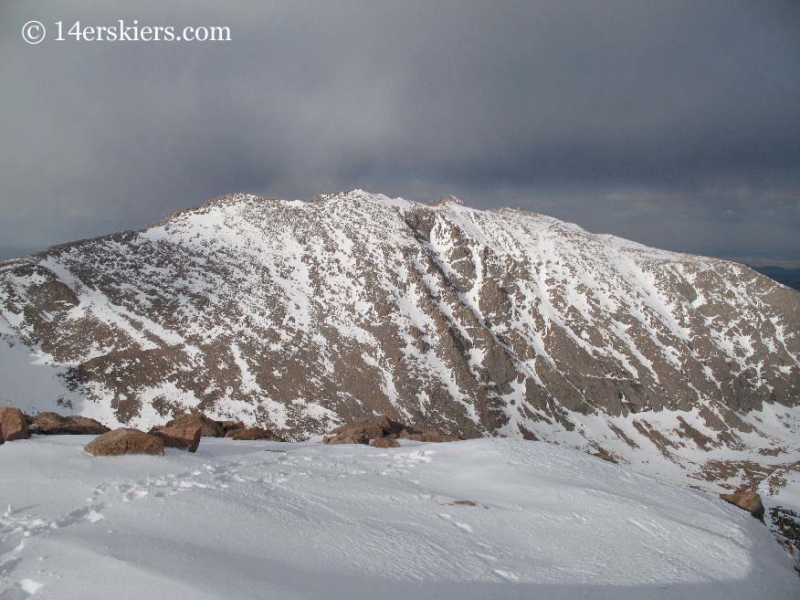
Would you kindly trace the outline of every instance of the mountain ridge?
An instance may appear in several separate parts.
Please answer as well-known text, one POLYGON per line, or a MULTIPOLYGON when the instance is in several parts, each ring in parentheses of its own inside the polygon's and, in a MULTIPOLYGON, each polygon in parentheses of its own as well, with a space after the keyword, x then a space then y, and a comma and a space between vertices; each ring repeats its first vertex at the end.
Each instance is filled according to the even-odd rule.
MULTIPOLYGON (((175 212, 147 228, 54 247, 25 258, 0 263, 0 334, 19 351, 29 347, 49 376, 57 371, 63 401, 101 420, 148 427, 181 410, 198 409, 267 426, 297 439, 323 433, 343 421, 383 412, 467 436, 498 435, 520 436, 608 451, 624 461, 640 461, 643 447, 698 474, 714 453, 743 460, 762 450, 778 454, 763 461, 776 463, 794 457, 800 398, 800 301, 797 294, 737 263, 654 249, 613 236, 593 234, 548 216, 513 209, 475 210, 447 198, 428 205, 357 190, 319 196, 311 201, 269 199, 241 192, 217 197, 198 207, 175 212)), ((55 403, 51 385, 45 398, 32 393, 22 401, 44 411, 55 403)))

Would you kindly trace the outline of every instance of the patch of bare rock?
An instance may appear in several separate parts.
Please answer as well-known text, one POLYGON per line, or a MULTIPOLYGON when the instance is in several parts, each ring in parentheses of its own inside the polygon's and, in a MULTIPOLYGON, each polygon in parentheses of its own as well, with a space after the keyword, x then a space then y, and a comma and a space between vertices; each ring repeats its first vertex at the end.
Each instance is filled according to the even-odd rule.
POLYGON ((589 452, 590 455, 601 459, 605 461, 613 463, 618 464, 619 462, 618 458, 613 454, 609 452, 605 449, 601 447, 597 447, 595 451, 589 452))
POLYGON ((101 435, 84 447, 85 451, 94 456, 113 456, 125 454, 137 454, 160 455, 164 452, 164 443, 162 439, 133 428, 120 428, 108 432, 101 435))
POLYGON ((796 565, 796 570, 800 571, 800 516, 796 512, 782 506, 778 506, 770 509, 770 515, 773 528, 779 541, 795 559, 796 565))
POLYGON ((440 443, 460 440, 464 437, 448 435, 432 428, 406 425, 385 416, 372 417, 349 424, 343 425, 333 431, 331 436, 323 436, 323 442, 327 444, 371 444, 379 448, 395 447, 399 445, 398 439, 405 439, 415 441, 440 443))

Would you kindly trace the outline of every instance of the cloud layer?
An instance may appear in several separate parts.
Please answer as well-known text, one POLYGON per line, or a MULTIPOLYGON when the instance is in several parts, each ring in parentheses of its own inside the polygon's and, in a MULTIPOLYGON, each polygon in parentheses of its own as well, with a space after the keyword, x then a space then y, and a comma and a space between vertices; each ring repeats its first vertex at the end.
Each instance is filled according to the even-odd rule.
POLYGON ((610 232, 669 249, 738 257, 800 259, 800 10, 795 2, 517 1, 495 3, 441 0, 430 2, 307 1, 166 3, 147 1, 109 7, 105 1, 11 2, 0 7, 0 75, 2 79, 0 134, 0 245, 29 247, 144 226, 170 212, 231 191, 244 190, 280 197, 310 197, 320 192, 360 187, 423 200, 452 192, 474 206, 514 205, 571 220, 595 231, 610 232), (225 43, 128 43, 46 42, 32 47, 21 41, 21 25, 30 20, 103 25, 122 19, 152 25, 218 25, 231 27, 233 41, 225 43))

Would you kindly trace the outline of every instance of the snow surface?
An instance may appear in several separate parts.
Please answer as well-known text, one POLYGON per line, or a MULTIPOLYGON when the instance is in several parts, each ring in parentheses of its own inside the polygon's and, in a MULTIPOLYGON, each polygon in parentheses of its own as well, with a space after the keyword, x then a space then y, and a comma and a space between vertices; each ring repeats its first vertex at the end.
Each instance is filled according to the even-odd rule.
POLYGON ((405 444, 399 449, 381 450, 365 446, 329 446, 313 443, 280 444, 204 438, 196 455, 168 449, 165 457, 133 456, 94 459, 81 450, 92 437, 76 436, 35 437, 30 440, 8 443, 0 451, 0 599, 187 598, 194 600, 225 598, 440 598, 477 599, 528 598, 702 598, 706 599, 797 598, 800 585, 789 558, 761 523, 710 495, 677 487, 563 447, 511 439, 484 439, 445 444, 405 444))

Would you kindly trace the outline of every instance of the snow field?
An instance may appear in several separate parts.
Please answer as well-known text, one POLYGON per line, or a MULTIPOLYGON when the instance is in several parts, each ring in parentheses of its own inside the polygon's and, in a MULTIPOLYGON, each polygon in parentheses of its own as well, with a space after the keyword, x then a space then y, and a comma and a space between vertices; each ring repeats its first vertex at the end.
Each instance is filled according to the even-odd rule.
POLYGON ((81 450, 92 437, 56 436, 11 443, 0 449, 0 599, 49 598, 66 599, 168 597, 172 600, 232 598, 563 598, 797 598, 798 581, 790 560, 765 527, 741 511, 701 492, 679 488, 566 448, 519 440, 485 439, 445 444, 405 444, 399 449, 381 450, 365 446, 247 442, 204 438, 196 455, 169 450, 164 457, 132 456, 93 459, 81 450))

